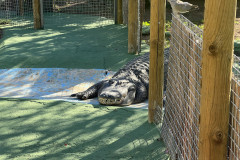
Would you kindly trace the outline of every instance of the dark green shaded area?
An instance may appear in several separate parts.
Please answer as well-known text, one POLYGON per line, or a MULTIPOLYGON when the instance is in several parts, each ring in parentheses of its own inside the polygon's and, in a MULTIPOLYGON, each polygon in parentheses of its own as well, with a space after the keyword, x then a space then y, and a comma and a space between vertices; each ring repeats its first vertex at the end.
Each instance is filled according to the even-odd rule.
POLYGON ((160 160, 168 158, 165 152, 163 141, 156 141, 159 137, 159 133, 154 125, 147 124, 147 110, 126 108, 105 106, 94 106, 86 104, 57 101, 30 100, 20 99, 14 99, 0 98, 0 159, 52 159, 80 159, 84 160, 95 159, 138 159, 151 160, 158 159, 160 160))

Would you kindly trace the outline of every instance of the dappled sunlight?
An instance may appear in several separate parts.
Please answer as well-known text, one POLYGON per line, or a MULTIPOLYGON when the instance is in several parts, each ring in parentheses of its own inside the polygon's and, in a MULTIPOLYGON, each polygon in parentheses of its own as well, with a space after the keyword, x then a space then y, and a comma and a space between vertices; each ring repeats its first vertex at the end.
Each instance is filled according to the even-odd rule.
POLYGON ((29 28, 27 22, 25 21, 22 28, 16 27, 4 27, 4 36, 0 43, 0 141, 0 159, 33 159, 37 160, 44 159, 121 159, 153 159, 157 158, 166 159, 168 156, 164 155, 165 147, 162 142, 157 141, 159 135, 154 125, 147 124, 147 102, 127 106, 132 108, 112 106, 101 106, 96 98, 83 101, 70 97, 71 94, 85 90, 93 84, 101 80, 110 78, 116 71, 130 60, 136 57, 127 53, 127 27, 122 25, 109 25, 109 20, 100 19, 93 16, 89 17, 85 15, 73 14, 54 14, 44 15, 44 19, 45 23, 44 30, 36 30, 29 28), (106 76, 106 70, 109 70, 106 76))
POLYGON ((71 94, 85 90, 93 84, 101 80, 106 79, 112 76, 114 72, 109 72, 109 75, 105 76, 104 74, 104 70, 97 70, 91 69, 93 70, 75 69, 65 69, 61 68, 51 69, 44 68, 40 69, 34 69, 26 68, 24 69, 6 69, 0 70, 0 97, 26 98, 47 99, 69 99, 71 94))
MULTIPOLYGON (((87 89, 94 84, 102 80, 111 78, 114 72, 109 71, 107 75, 105 75, 105 70, 95 69, 69 69, 57 68, 53 69, 47 68, 23 68, 21 69, 18 68, 14 69, 0 69, 0 97, 22 98, 39 99, 51 99, 68 101, 73 102, 78 102, 99 105, 97 98, 85 100, 79 100, 75 98, 70 97, 71 94, 83 91, 87 89)), ((138 108, 146 109, 148 102, 134 104, 127 107, 138 108)))
POLYGON ((148 140, 141 138, 137 139, 136 139, 129 143, 123 146, 114 152, 118 153, 127 152, 125 153, 129 152, 129 151, 141 146, 142 147, 149 147, 147 146, 155 142, 155 139, 146 139, 148 140))
POLYGON ((1 40, 0 57, 0 69, 9 68, 75 68, 90 69, 95 68, 116 70, 128 61, 136 56, 127 54, 127 29, 125 26, 117 25, 109 25, 109 22, 101 21, 99 25, 99 20, 91 17, 89 19, 83 16, 75 15, 61 14, 61 18, 57 17, 55 21, 54 16, 45 17, 46 24, 44 30, 35 30, 31 28, 22 28, 16 27, 8 28, 4 28, 4 36, 1 40))
POLYGON ((164 148, 163 144, 157 141, 158 133, 153 125, 150 125, 146 122, 147 118, 147 110, 139 110, 116 107, 94 107, 90 105, 57 101, 28 100, 12 99, 1 99, 0 104, 0 160, 2 157, 9 159, 18 157, 18 159, 30 157, 36 159, 50 159, 56 157, 60 159, 68 158, 73 159, 77 157, 77 159, 90 159, 99 158, 110 159, 114 157, 126 157, 131 156, 137 158, 148 157, 153 158, 163 154, 164 148), (162 152, 152 152, 158 150, 162 152), (157 154, 156 156, 151 153, 157 154))
POLYGON ((14 148, 24 148, 26 147, 35 145, 38 141, 37 139, 41 138, 41 136, 37 133, 25 133, 13 138, 12 139, 7 141, 7 145, 10 146, 14 146, 14 148))

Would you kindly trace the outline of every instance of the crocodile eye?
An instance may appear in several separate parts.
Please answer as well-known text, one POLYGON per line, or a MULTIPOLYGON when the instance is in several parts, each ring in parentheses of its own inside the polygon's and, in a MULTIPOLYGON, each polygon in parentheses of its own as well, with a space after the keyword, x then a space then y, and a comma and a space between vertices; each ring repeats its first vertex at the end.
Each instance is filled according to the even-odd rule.
POLYGON ((109 81, 109 84, 113 84, 114 82, 111 78, 109 81))
POLYGON ((125 83, 121 82, 119 82, 118 85, 121 85, 119 86, 124 87, 125 85, 125 83))
POLYGON ((135 91, 135 87, 134 86, 130 86, 132 87, 129 87, 128 91, 135 91))

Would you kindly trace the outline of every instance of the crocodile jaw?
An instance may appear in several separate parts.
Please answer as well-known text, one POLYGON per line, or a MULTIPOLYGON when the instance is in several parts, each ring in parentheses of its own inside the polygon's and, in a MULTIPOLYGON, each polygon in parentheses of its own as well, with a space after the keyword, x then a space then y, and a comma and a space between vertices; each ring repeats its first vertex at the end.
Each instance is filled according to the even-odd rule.
POLYGON ((105 98, 99 97, 98 100, 100 104, 107 105, 120 105, 122 103, 123 99, 119 98, 117 99, 105 98))

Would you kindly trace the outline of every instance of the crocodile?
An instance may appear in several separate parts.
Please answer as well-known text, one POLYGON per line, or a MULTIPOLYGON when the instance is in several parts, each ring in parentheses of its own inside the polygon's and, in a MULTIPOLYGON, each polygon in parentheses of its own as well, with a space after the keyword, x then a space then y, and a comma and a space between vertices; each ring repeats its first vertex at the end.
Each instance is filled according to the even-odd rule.
MULTIPOLYGON (((97 97, 100 104, 105 105, 114 105, 125 106, 133 104, 140 103, 144 101, 148 98, 149 80, 149 53, 137 57, 125 65, 114 74, 111 79, 101 81, 95 84, 83 92, 79 92, 71 95, 71 97, 76 97, 81 100, 91 99, 97 97)), ((167 48, 164 52, 165 59, 168 58, 169 49, 167 48)), ((166 78, 166 71, 167 67, 165 65, 165 73, 164 77, 166 78)), ((166 79, 164 81, 166 87, 166 79)), ((167 63, 164 64, 167 65, 167 63)))

